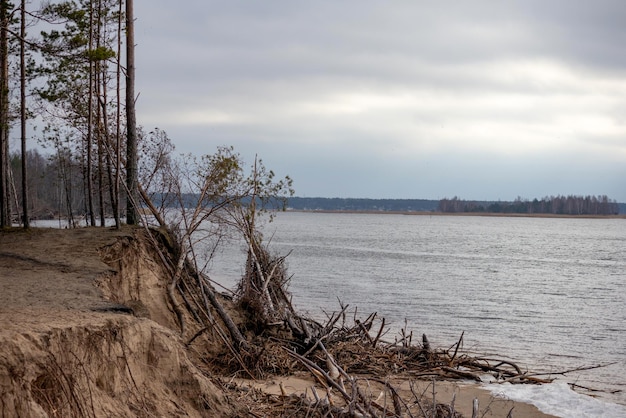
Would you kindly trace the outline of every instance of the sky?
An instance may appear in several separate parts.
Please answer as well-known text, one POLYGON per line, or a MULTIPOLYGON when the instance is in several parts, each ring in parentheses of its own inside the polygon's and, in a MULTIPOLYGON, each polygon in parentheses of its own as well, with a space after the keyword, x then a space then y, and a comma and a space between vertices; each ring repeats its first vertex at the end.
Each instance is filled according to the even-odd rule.
POLYGON ((297 197, 330 197, 439 199, 447 197, 481 200, 508 200, 556 195, 604 195, 626 203, 626 3, 622 0, 518 0, 500 1, 266 0, 187 0, 183 3, 161 0, 135 0, 137 120, 147 130, 157 127, 167 132, 179 153, 212 154, 219 145, 232 145, 250 165, 256 155, 279 176, 292 176, 297 197))

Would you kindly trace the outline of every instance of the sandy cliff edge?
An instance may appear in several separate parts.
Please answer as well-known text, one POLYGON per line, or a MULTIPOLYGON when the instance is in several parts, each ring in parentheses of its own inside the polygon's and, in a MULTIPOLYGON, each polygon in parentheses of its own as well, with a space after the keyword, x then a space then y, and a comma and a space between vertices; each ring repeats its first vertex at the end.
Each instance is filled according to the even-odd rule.
MULTIPOLYGON (((120 231, 87 228, 72 230, 41 230, 5 232, 0 234, 0 364, 0 416, 42 417, 51 416, 123 417, 136 416, 235 416, 233 410, 213 383, 197 369, 189 359, 183 344, 174 332, 153 320, 130 315, 126 306, 106 300, 95 285, 97 280, 117 278, 119 271, 104 262, 98 251, 108 246, 134 242, 135 231, 128 229, 120 231)), ((135 274, 141 275, 143 266, 137 263, 135 274)))

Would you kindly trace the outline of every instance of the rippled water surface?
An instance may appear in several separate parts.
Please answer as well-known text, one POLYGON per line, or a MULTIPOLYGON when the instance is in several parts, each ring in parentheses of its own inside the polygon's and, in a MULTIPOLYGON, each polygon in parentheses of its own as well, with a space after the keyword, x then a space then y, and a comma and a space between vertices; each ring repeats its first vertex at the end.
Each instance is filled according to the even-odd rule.
MULTIPOLYGON (((364 313, 377 312, 393 327, 387 338, 392 341, 396 332, 407 324, 416 334, 426 333, 434 344, 444 347, 454 344, 464 330, 465 350, 496 353, 530 368, 555 372, 603 363, 616 364, 585 372, 575 372, 559 378, 585 386, 622 392, 602 397, 626 405, 626 219, 577 219, 394 215, 390 214, 333 214, 288 212, 280 214, 265 230, 274 250, 282 254, 292 251, 288 259, 289 272, 293 275, 290 288, 297 308, 320 318, 320 312, 338 310, 337 298, 364 313)), ((212 266, 211 274, 231 288, 241 274, 244 256, 240 245, 232 244, 212 266)))

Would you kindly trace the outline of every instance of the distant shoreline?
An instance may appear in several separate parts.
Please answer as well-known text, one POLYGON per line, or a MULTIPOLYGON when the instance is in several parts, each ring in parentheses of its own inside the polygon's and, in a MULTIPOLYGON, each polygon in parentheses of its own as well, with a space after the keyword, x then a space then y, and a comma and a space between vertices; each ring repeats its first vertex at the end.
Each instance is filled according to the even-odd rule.
POLYGON ((512 217, 551 218, 597 219, 626 219, 626 215, 577 215, 557 214, 537 213, 533 214, 523 213, 506 213, 484 212, 459 212, 455 213, 430 211, 393 211, 371 210, 319 210, 297 209, 287 209, 286 212, 309 213, 321 213, 344 214, 357 214, 406 215, 429 216, 468 216, 491 217, 512 217))

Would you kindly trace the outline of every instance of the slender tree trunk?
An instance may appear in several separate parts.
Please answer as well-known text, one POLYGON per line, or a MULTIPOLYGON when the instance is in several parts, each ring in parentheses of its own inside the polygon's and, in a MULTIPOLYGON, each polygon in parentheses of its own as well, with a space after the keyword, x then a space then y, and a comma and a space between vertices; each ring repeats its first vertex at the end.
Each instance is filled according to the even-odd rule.
POLYGON ((83 141, 83 149, 80 162, 80 171, 82 175, 81 179, 83 192, 82 201, 78 204, 84 208, 81 215, 85 217, 84 218, 85 224, 89 225, 90 219, 90 212, 89 205, 90 199, 88 195, 89 191, 88 170, 86 161, 87 161, 89 157, 87 154, 87 145, 86 147, 87 138, 85 137, 83 141))
MULTIPOLYGON (((12 193, 14 208, 15 206, 15 211, 18 215, 19 214, 20 210, 20 204, 19 200, 13 171, 13 167, 9 164, 8 172, 9 184, 9 192, 12 193)), ((20 224, 21 226, 21 222, 20 220, 20 224)))
POLYGON ((127 224, 132 225, 137 225, 139 220, 138 207, 139 202, 138 185, 137 152, 136 118, 135 107, 135 94, 134 90, 135 74, 134 15, 133 8, 133 0, 126 0, 126 51, 127 55, 126 84, 126 108, 127 130, 127 147, 126 178, 128 198, 127 199, 127 224))
MULTIPOLYGON (((105 228, 105 204, 104 191, 105 187, 104 182, 104 143, 103 114, 99 105, 102 93, 101 78, 102 76, 101 71, 102 61, 98 60, 94 62, 95 101, 94 105, 96 109, 96 116, 95 120, 97 148, 98 152, 98 171, 97 175, 98 183, 99 214, 100 218, 100 226, 105 228)), ((99 0, 97 3, 97 19, 94 32, 96 39, 95 41, 96 49, 100 49, 102 34, 102 2, 99 0)))
POLYGON ((24 228, 29 228, 28 197, 27 180, 28 170, 27 172, 26 143, 26 82, 25 59, 25 48, 26 26, 25 21, 26 17, 25 4, 25 0, 21 0, 21 14, 20 18, 21 22, 20 29, 20 108, 21 136, 21 149, 22 191, 22 220, 24 228))
MULTIPOLYGON (((97 139, 98 161, 98 171, 97 175, 98 181, 98 191, 99 207, 100 225, 104 228, 106 219, 105 214, 105 195, 104 172, 104 128, 100 108, 96 102, 97 116, 97 139)), ((100 100, 100 81, 98 76, 96 81, 98 86, 96 100, 100 100)), ((96 65, 97 74, 99 74, 99 65, 96 65)))
POLYGON ((107 110, 107 106, 108 100, 106 75, 107 71, 106 62, 102 69, 102 98, 100 102, 102 117, 103 142, 105 149, 105 159, 108 183, 109 196, 115 221, 115 225, 118 230, 121 226, 119 220, 117 195, 114 183, 112 162, 113 156, 112 157, 113 148, 111 145, 111 137, 109 127, 109 120, 107 110))
MULTIPOLYGON (((57 148, 57 152, 59 172, 59 179, 62 186, 60 189, 60 194, 64 194, 67 216, 68 227, 72 228, 76 226, 73 215, 72 194, 71 180, 72 178, 71 167, 68 169, 66 160, 67 156, 62 153, 60 148, 57 148)), ((61 216, 62 199, 59 202, 59 216, 61 216)), ((71 164, 70 160, 69 164, 71 164)))
MULTIPOLYGON (((93 202, 93 158, 92 154, 93 130, 93 108, 92 103, 94 79, 94 69, 93 60, 90 59, 88 68, 89 72, 88 94, 87 107, 88 105, 87 136, 87 168, 86 172, 88 209, 91 226, 95 226, 95 214, 93 202)), ((93 5, 90 0, 89 13, 90 13, 89 22, 89 50, 93 50, 93 5)))
POLYGON ((109 196, 111 203, 111 207, 114 214, 115 225, 118 230, 120 227, 119 218, 116 214, 118 210, 118 207, 115 194, 113 173, 112 160, 111 152, 112 150, 109 139, 110 135, 108 128, 108 118, 105 113, 103 122, 104 124, 104 133, 106 141, 105 160, 108 184, 109 196))
POLYGON ((121 68, 122 20, 123 2, 119 1, 117 36, 118 41, 117 46, 116 82, 116 144, 115 149, 116 153, 115 164, 115 182, 114 191, 115 197, 113 205, 116 228, 120 228, 121 224, 120 219, 120 186, 121 180, 120 176, 121 170, 121 68))
POLYGON ((8 160, 8 135, 9 131, 8 108, 9 104, 8 85, 8 36, 9 14, 9 2, 5 0, 0 0, 0 227, 10 226, 8 174, 9 167, 8 160))

